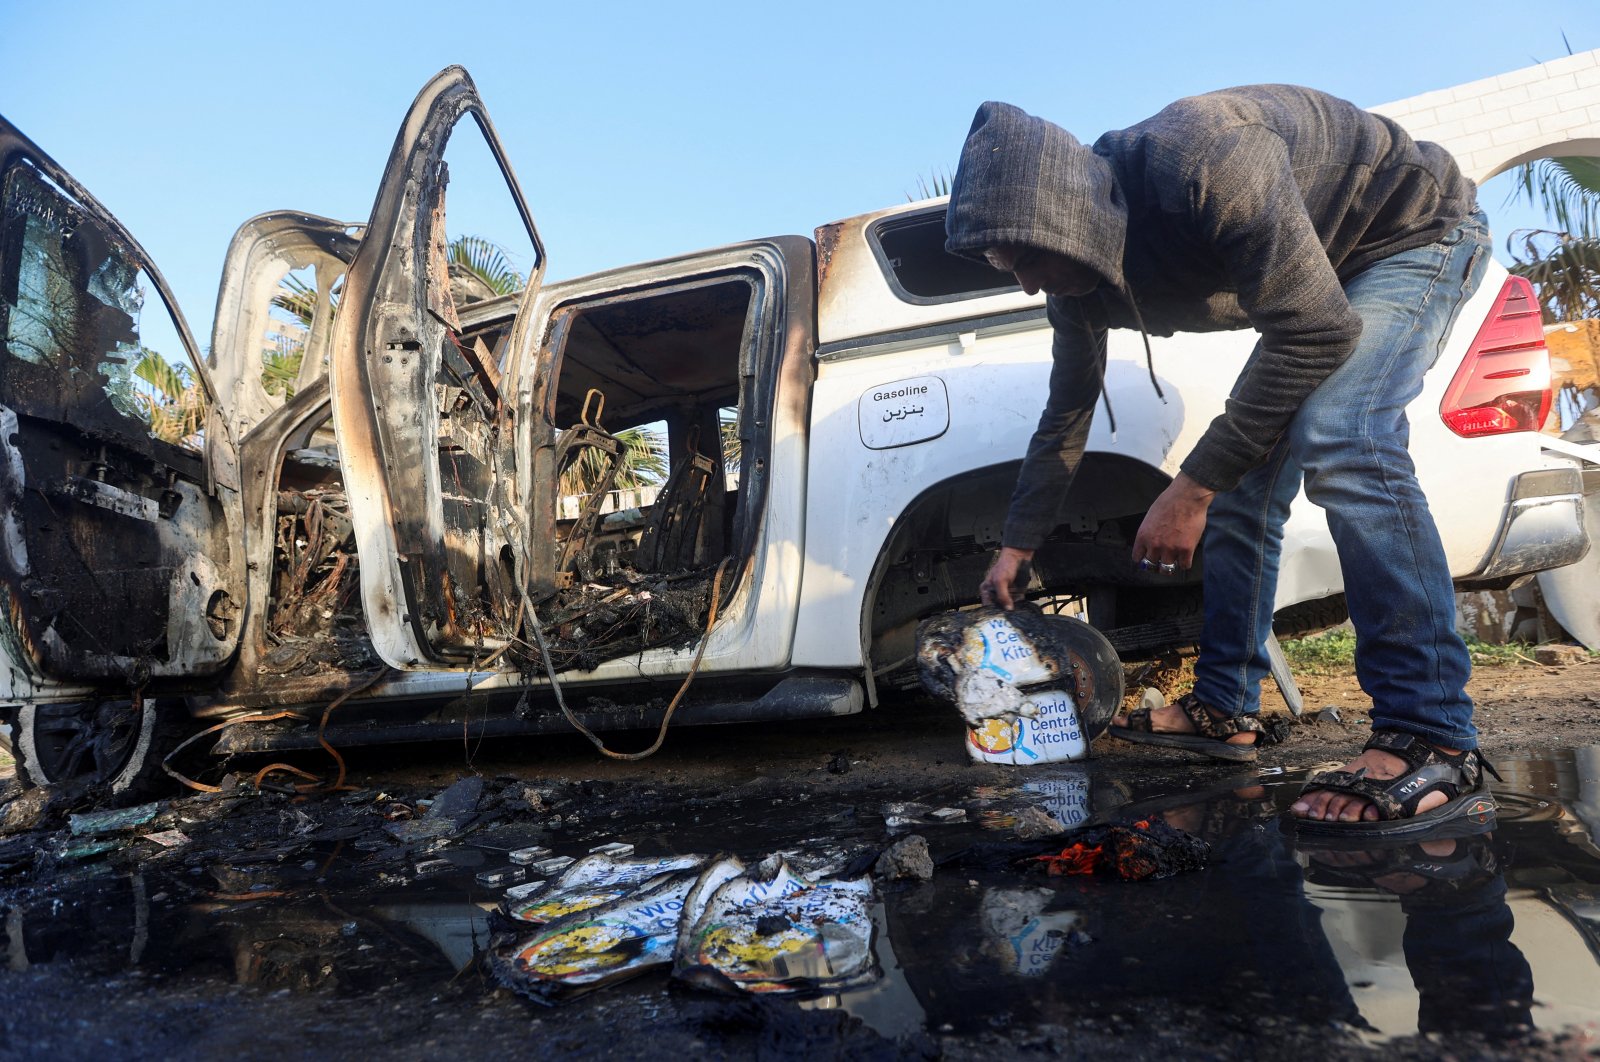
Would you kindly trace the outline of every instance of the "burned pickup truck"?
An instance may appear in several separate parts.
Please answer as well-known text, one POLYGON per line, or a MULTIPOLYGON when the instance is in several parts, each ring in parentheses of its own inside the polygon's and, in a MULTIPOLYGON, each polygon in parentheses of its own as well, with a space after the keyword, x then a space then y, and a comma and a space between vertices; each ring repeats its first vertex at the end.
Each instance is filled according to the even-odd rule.
MULTIPOLYGON (((757 240, 547 285, 543 245, 485 109, 465 71, 450 67, 425 86, 402 123, 369 219, 357 225, 291 212, 260 215, 239 229, 224 265, 210 350, 204 358, 152 262, 91 195, 16 129, 0 124, 0 422, 0 706, 25 781, 86 780, 124 795, 160 779, 164 759, 183 735, 201 732, 215 753, 661 725, 783 719, 859 712, 914 672, 913 633, 922 617, 975 603, 1047 380, 1050 340, 1043 304, 999 272, 943 254, 943 203, 911 203, 795 235, 757 240), (525 266, 497 286, 458 260, 462 236, 526 245, 525 266), (665 440, 663 476, 619 491, 632 431, 665 440), (494 194, 464 197, 459 182, 475 161, 494 194)), ((1413 410, 1413 449, 1461 583, 1494 585, 1577 559, 1586 549, 1578 462, 1543 453, 1536 434, 1550 407, 1549 375, 1537 310, 1525 283, 1496 272, 1473 301, 1413 410)), ((1138 572, 1127 554, 1142 515, 1221 404, 1253 338, 1241 332, 1156 341, 1165 402, 1148 385, 1137 337, 1112 335, 1107 382, 1122 432, 1097 422, 1061 525, 1037 556, 1030 597, 1079 611, 1130 658, 1192 643, 1198 626, 1198 576, 1177 582, 1138 572)), ((1339 620, 1341 575, 1321 514, 1301 499, 1288 530, 1279 589, 1280 629, 1305 629, 1339 620)))

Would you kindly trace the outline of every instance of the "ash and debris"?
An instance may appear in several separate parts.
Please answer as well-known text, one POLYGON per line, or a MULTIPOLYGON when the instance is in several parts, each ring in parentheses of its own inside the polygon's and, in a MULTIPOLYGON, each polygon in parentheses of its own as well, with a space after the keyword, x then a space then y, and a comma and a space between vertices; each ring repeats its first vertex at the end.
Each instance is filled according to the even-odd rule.
MULTIPOLYGON (((691 646, 705 634, 714 571, 700 570, 663 575, 644 573, 620 564, 608 574, 564 588, 539 607, 540 623, 555 671, 590 670, 604 662, 654 648, 691 646)), ((509 656, 525 674, 542 674, 545 666, 530 631, 516 641, 509 656)), ((729 588, 726 580, 722 589, 724 598, 729 588)))
MULTIPOLYGON (((369 670, 382 664, 373 648, 361 609, 359 569, 347 496, 337 484, 280 492, 267 651, 261 665, 265 672, 286 677, 369 670)), ((589 670, 609 660, 654 648, 691 646, 704 635, 710 604, 713 569, 646 574, 611 556, 603 567, 581 565, 585 577, 538 606, 542 630, 555 671, 589 670)), ((524 674, 542 676, 545 666, 525 619, 507 656, 524 674)), ((463 612, 475 614, 486 630, 499 627, 471 601, 462 600, 463 612)))
POLYGON ((382 664, 373 649, 361 609, 359 565, 345 491, 335 486, 279 491, 270 617, 267 632, 268 647, 261 666, 268 673, 283 676, 308 676, 340 671, 364 671, 382 664))
POLYGON ((1053 875, 1111 875, 1126 881, 1158 880, 1205 867, 1211 848, 1203 839, 1155 819, 1142 819, 1130 824, 1088 828, 1075 836, 1059 852, 1035 857, 1053 875))
MULTIPOLYGON (((1364 713, 1343 703, 1344 725, 1300 721, 1287 748, 1244 776, 1176 765, 1111 742, 1093 763, 1021 771, 971 765, 950 754, 960 721, 942 714, 919 736, 926 702, 822 735, 789 728, 777 745, 754 729, 705 730, 692 767, 671 759, 607 779, 562 782, 514 764, 467 774, 351 773, 359 791, 335 793, 256 792, 247 773, 224 777, 222 795, 187 796, 88 820, 88 795, 0 788, 0 928, 23 934, 0 938, 0 991, 13 1001, 0 1033, 35 1057, 78 1057, 137 1023, 134 1057, 152 1057, 169 1041, 152 1039, 163 1022, 183 1030, 172 1051, 224 1054, 230 1042, 330 1055, 365 1038, 399 1058, 561 1044, 583 1057, 664 1049, 753 1054, 762 1029, 794 1029, 797 1040, 763 1041, 769 1056, 816 1052, 893 1058, 924 1051, 958 1058, 1094 1048, 1137 1056, 1318 1050, 1326 1057, 1442 1058, 1462 1042, 1400 1032, 1356 1033, 1321 1019, 1316 996, 1256 978, 1233 937, 1236 913, 1254 923, 1294 878, 1257 883, 1238 869, 1240 855, 1286 843, 1275 823, 1297 781, 1283 770, 1358 748, 1364 713), (898 959, 875 998, 907 998, 906 1023, 882 1032, 851 1012, 671 990, 663 973, 582 998, 556 1016, 522 1006, 474 960, 490 935, 467 928, 449 958, 421 929, 445 910, 476 927, 510 888, 482 886, 477 875, 526 865, 527 883, 556 877, 512 856, 581 859, 608 841, 632 842, 643 856, 736 848, 742 857, 836 844, 840 874, 865 874, 898 838, 923 837, 937 870, 926 884, 878 878, 884 913, 876 929, 898 959), (1165 858, 1124 851, 1123 868, 1150 872, 1142 885, 1121 883, 1110 820, 1129 826, 1164 818, 1217 846, 1204 870, 1157 881, 1165 858), (1150 959, 1153 953, 1208 965, 1207 996, 1246 1001, 1235 1009, 1187 1011, 1183 973, 1150 959), (1049 862, 1106 831, 1094 875, 1048 875, 1049 862), (103 1003, 80 1022, 30 1026, 16 1016, 68 1005, 88 992, 103 1003), (1082 828, 1026 842, 1014 830, 1031 809, 1082 828), (447 819, 455 835, 402 839, 388 826, 447 819), (1215 920, 1191 915, 1236 890, 1244 893, 1215 920), (145 937, 131 917, 130 889, 151 920, 145 937), (830 758, 843 749, 848 774, 828 771, 830 758), (27 969, 7 964, 22 939, 27 969)), ((1543 697, 1523 679, 1512 712, 1491 702, 1481 711, 1495 745, 1548 741, 1548 721, 1570 702, 1574 732, 1593 714, 1592 685, 1575 681, 1569 699, 1543 697)), ((1553 835, 1542 817, 1509 831, 1528 880, 1594 881, 1594 859, 1553 835)), ((1585 1045, 1554 1026, 1500 1046, 1469 1042, 1455 1057, 1559 1057, 1585 1045)), ((1288 969, 1300 954, 1293 936, 1278 936, 1288 969)), ((759 936, 783 929, 774 913, 753 928, 759 936)))

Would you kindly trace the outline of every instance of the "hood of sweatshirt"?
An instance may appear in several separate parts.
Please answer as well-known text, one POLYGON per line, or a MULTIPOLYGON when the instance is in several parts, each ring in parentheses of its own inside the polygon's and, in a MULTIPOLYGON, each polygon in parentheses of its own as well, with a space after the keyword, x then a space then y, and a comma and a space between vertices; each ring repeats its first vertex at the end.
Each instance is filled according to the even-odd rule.
POLYGON ((981 260, 984 250, 1002 244, 1018 244, 1061 254, 1094 271, 1120 293, 1126 293, 1122 268, 1128 211, 1110 163, 1060 127, 1006 103, 986 102, 980 106, 967 136, 952 187, 946 222, 948 252, 981 260))

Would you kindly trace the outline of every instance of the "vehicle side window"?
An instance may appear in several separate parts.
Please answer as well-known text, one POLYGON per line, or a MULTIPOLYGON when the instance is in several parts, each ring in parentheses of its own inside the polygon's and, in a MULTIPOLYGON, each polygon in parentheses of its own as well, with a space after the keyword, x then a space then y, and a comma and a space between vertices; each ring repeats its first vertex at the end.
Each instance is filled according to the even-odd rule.
POLYGON ((277 406, 292 398, 299 389, 326 375, 328 353, 326 337, 331 332, 343 287, 344 271, 324 263, 288 271, 281 279, 271 302, 260 343, 261 366, 259 376, 262 389, 277 406))
POLYGON ((945 252, 944 210, 936 211, 886 218, 868 229, 868 238, 893 291, 903 301, 919 304, 941 303, 981 297, 1017 290, 1013 276, 969 259, 945 252))
MULTIPOLYGON (((569 435, 578 423, 591 424, 617 443, 615 467, 596 445, 576 450, 560 481, 559 519, 579 522, 585 503, 599 488, 607 491, 598 501, 603 520, 595 533, 567 550, 571 563, 589 571, 624 564, 642 573, 709 568, 729 552, 740 507, 741 421, 746 354, 758 291, 756 277, 737 274, 687 279, 650 290, 571 304, 559 310, 565 322, 554 412, 555 425, 569 435)), ((563 526, 560 533, 581 535, 584 531, 563 526)))
POLYGON ((207 405, 205 393, 170 314, 161 297, 146 301, 157 289, 130 248, 28 164, 19 162, 6 173, 0 253, 6 290, 0 293, 0 333, 9 365, 0 400, 18 412, 111 433, 133 444, 155 439, 200 454, 207 405))

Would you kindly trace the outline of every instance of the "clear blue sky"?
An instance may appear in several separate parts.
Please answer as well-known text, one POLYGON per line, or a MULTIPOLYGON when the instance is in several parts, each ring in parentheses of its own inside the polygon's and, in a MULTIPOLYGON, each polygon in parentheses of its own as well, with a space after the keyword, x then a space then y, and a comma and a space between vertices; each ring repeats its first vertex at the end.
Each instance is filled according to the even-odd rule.
MULTIPOLYGON (((1298 81, 1371 106, 1561 56, 1600 45, 1600 1, 1455 0, 1162 3, 833 3, 494 3, 272 4, 0 0, 0 112, 53 155, 133 230, 167 276, 202 345, 208 342, 217 274, 231 233, 246 216, 283 207, 363 222, 400 119, 418 88, 442 66, 461 62, 474 74, 547 243, 552 279, 758 236, 811 232, 815 225, 904 200, 921 175, 951 170, 974 107, 987 98, 1010 100, 1087 138, 1141 119, 1175 98, 1231 83, 1298 81)), ((1504 192, 1488 189, 1483 204, 1497 214, 1504 192)))

